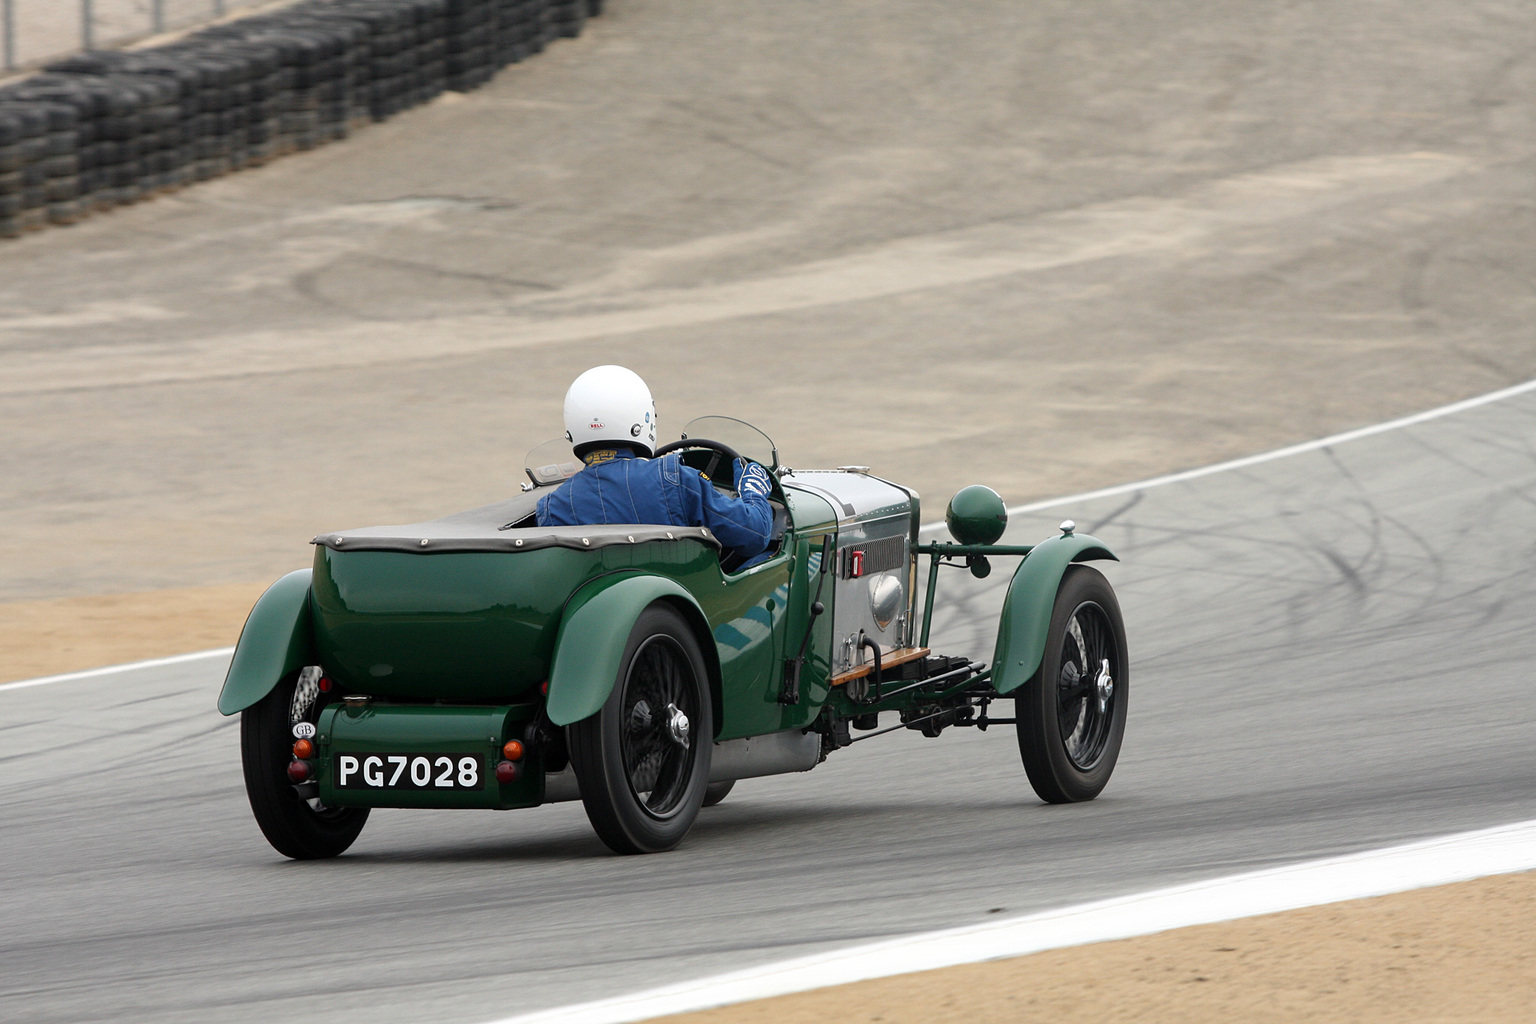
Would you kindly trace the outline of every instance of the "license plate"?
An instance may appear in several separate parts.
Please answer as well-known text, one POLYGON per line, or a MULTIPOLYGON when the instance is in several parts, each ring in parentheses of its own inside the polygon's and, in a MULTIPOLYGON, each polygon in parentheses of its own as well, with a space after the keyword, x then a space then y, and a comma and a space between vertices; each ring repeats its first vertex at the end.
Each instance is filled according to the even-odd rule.
POLYGON ((334 759, 336 788, 347 790, 480 790, 483 786, 483 760, 477 756, 458 754, 356 754, 340 753, 334 759))

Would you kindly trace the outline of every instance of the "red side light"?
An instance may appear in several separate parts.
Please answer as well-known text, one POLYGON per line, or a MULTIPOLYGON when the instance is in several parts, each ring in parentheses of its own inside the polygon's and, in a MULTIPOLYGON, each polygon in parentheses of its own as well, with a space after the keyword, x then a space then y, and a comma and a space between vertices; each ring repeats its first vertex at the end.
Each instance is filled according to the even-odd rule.
POLYGON ((540 694, 547 696, 549 691, 549 682, 546 680, 540 684, 540 694))
POLYGON ((290 761, 287 767, 287 774, 289 781, 296 784, 305 782, 309 778, 311 769, 309 762, 302 760, 290 761))
POLYGON ((329 677, 322 676, 319 682, 319 689, 323 692, 329 692, 332 688, 333 684, 329 677))
POLYGON ((519 741, 514 739, 509 741, 504 745, 503 750, 504 757, 510 761, 517 761, 522 759, 525 752, 524 745, 519 741))
POLYGON ((496 778, 499 783, 506 784, 517 782, 521 775, 520 767, 513 762, 504 760, 498 763, 495 769, 496 778))
POLYGON ((311 740, 302 738, 295 741, 293 745, 293 756, 298 759, 303 760, 312 757, 314 753, 314 746, 311 740))

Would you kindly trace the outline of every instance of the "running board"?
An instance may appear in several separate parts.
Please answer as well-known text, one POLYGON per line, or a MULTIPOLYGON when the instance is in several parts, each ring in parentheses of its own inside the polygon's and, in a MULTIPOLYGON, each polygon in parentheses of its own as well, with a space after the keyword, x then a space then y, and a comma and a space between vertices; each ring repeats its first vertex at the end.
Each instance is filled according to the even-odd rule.
POLYGON ((759 736, 736 739, 714 744, 709 781, 713 783, 773 775, 807 771, 815 767, 821 757, 821 736, 817 733, 793 729, 759 736))
MULTIPOLYGON (((709 782, 713 783, 807 771, 815 767, 821 755, 821 737, 818 733, 787 730, 781 732, 720 742, 713 745, 709 782)), ((574 770, 568 767, 563 771, 546 775, 543 804, 581 799, 574 770)))

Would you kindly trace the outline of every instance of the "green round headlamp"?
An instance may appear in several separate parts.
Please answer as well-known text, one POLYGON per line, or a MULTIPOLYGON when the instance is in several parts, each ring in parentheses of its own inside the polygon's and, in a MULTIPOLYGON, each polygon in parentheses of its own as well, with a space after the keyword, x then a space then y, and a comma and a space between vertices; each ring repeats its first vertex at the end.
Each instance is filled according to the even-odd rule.
POLYGON ((957 492, 951 500, 946 511, 946 523, 950 533, 960 544, 994 544, 1002 535, 1007 525, 1007 512, 1004 502, 997 492, 983 485, 970 485, 957 492))

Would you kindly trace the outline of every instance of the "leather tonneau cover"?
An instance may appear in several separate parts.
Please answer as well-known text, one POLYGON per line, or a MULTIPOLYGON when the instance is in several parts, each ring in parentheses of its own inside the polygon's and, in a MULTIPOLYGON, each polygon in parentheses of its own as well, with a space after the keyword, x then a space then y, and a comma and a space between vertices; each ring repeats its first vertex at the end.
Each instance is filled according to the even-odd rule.
POLYGON ((719 542, 708 528, 645 524, 622 524, 556 527, 514 527, 510 525, 531 517, 540 495, 537 490, 500 502, 421 523, 361 528, 325 533, 314 538, 312 543, 337 551, 386 551, 422 553, 493 551, 518 552, 554 547, 588 550, 615 545, 637 544, 662 540, 689 540, 720 548, 719 542))

